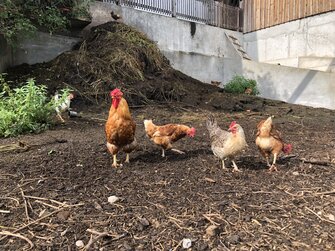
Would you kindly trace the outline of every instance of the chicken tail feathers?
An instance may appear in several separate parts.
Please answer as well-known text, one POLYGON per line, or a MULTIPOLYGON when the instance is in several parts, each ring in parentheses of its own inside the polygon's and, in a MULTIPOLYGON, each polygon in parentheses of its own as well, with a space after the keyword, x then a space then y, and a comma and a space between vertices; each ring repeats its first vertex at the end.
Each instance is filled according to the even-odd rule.
POLYGON ((292 149, 292 144, 284 144, 283 149, 282 149, 285 154, 287 154, 291 153, 292 149))

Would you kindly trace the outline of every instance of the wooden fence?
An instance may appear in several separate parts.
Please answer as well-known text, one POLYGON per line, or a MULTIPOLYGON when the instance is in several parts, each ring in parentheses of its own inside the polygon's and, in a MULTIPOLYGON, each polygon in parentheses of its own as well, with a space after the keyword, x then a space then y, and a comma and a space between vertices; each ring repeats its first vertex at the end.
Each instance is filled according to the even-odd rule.
POLYGON ((103 2, 113 3, 118 5, 131 7, 140 10, 181 19, 210 25, 233 30, 241 30, 240 14, 240 8, 232 6, 211 0, 103 0, 103 2))
POLYGON ((330 11, 335 10, 335 0, 243 0, 244 24, 243 30, 245 33, 250 32, 269 27, 287 22, 322 13, 330 11))

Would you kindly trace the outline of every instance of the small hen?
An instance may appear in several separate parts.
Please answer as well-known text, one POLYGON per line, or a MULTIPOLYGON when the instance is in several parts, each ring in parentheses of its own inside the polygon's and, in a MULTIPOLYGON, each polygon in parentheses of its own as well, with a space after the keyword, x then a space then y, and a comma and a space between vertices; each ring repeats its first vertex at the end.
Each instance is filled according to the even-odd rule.
POLYGON ((224 161, 227 159, 231 159, 233 166, 233 171, 240 172, 233 158, 240 153, 246 148, 247 144, 245 137, 244 131, 242 127, 234 121, 230 125, 228 131, 223 130, 217 125, 217 121, 212 116, 208 118, 206 125, 209 132, 210 139, 211 143, 211 148, 215 156, 219 158, 222 162, 222 168, 227 171, 224 161))
POLYGON ((276 161, 278 156, 282 151, 286 154, 290 153, 292 149, 292 144, 285 144, 281 136, 280 131, 276 130, 272 122, 272 115, 265 120, 260 121, 257 127, 258 130, 256 140, 256 144, 261 154, 266 160, 269 167, 269 172, 278 171, 276 165, 276 161), (272 165, 269 164, 269 158, 272 153, 273 159, 272 165))
MULTIPOLYGON (((74 96, 71 92, 62 103, 57 106, 56 106, 55 110, 57 114, 57 116, 61 121, 63 124, 65 121, 62 116, 62 113, 67 112, 70 114, 71 108, 70 109, 71 101, 74 97, 74 96)), ((57 103, 59 103, 61 98, 59 93, 57 91, 53 97, 57 105, 57 103)))
POLYGON ((160 126, 156 125, 151 121, 153 120, 144 120, 144 125, 147 136, 156 144, 162 147, 162 157, 165 157, 165 150, 171 150, 177 152, 181 154, 185 153, 181 151, 172 147, 172 143, 173 143, 185 137, 186 135, 190 137, 194 137, 196 132, 195 128, 180 124, 168 124, 160 126))
POLYGON ((113 162, 112 166, 116 168, 118 166, 117 161, 117 153, 122 149, 126 154, 126 158, 125 162, 129 162, 129 155, 137 146, 135 135, 136 124, 132 118, 127 101, 123 97, 123 93, 117 88, 110 92, 110 96, 112 97, 112 104, 109 113, 108 119, 105 125, 105 130, 107 143, 106 145, 108 150, 113 156, 113 162))

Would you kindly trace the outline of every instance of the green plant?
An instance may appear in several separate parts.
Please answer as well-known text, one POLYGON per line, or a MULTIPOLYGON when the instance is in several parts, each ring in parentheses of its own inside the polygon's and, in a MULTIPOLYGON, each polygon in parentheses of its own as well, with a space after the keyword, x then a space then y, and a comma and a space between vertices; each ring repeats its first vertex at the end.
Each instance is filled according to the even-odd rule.
POLYGON ((25 85, 19 88, 10 89, 3 76, 4 75, 0 75, 1 92, 0 93, 0 137, 5 137, 14 136, 29 132, 39 132, 48 128, 49 128, 52 123, 52 119, 55 113, 55 107, 61 104, 69 94, 69 89, 62 90, 62 98, 56 103, 54 99, 48 98, 46 86, 42 85, 36 85, 34 79, 29 79, 25 85))
POLYGON ((244 93, 252 95, 256 95, 260 94, 260 93, 257 87, 257 83, 255 80, 251 79, 246 79, 245 77, 241 76, 236 76, 224 86, 224 90, 229 93, 240 93, 240 94, 244 93))
POLYGON ((6 40, 10 45, 15 45, 17 39, 18 33, 25 37, 31 36, 36 31, 36 27, 32 24, 31 20, 22 14, 21 7, 17 5, 11 0, 6 0, 0 3, 0 35, 2 34, 6 40))
POLYGON ((91 18, 89 11, 90 3, 94 0, 59 0, 55 1, 45 0, 2 0, 0 3, 0 35, 2 34, 10 45, 15 45, 17 42, 18 36, 26 37, 32 35, 36 31, 38 26, 43 26, 43 28, 52 33, 58 31, 65 31, 72 17, 83 17, 87 20, 91 18))

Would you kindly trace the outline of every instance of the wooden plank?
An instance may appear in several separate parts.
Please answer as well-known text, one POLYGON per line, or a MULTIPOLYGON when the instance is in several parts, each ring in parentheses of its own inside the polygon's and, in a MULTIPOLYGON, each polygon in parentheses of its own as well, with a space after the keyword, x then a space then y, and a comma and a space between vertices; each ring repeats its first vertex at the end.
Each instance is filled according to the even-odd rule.
POLYGON ((300 0, 299 13, 298 18, 302 18, 304 16, 305 8, 305 0, 300 0))
POLYGON ((299 17, 300 10, 301 0, 295 0, 295 18, 293 19, 298 19, 299 17))
POLYGON ((291 21, 290 15, 291 16, 292 9, 291 5, 294 4, 288 0, 285 0, 285 14, 286 12, 285 18, 285 22, 291 21))
POLYGON ((270 5, 269 1, 266 1, 265 4, 265 23, 264 27, 269 27, 270 25, 270 16, 269 18, 270 14, 270 5))
POLYGON ((323 6, 324 0, 318 0, 318 9, 319 13, 321 13, 325 10, 323 10, 323 6))
POLYGON ((330 0, 331 4, 330 10, 335 10, 335 0, 330 0))
POLYGON ((261 28, 263 29, 265 26, 265 7, 266 1, 262 0, 261 0, 260 9, 261 13, 260 11, 261 15, 261 28))
POLYGON ((270 0, 270 16, 269 25, 270 27, 274 25, 275 16, 274 9, 275 11, 274 5, 274 1, 276 0, 270 0))
POLYGON ((255 9, 256 17, 255 15, 256 24, 256 28, 258 31, 261 27, 261 1, 259 0, 255 0, 256 6, 255 4, 255 9))
POLYGON ((252 8, 251 12, 252 10, 252 16, 251 14, 252 18, 251 22, 252 24, 251 30, 252 28, 253 32, 255 30, 257 30, 256 23, 256 19, 255 21, 256 15, 256 6, 255 1, 251 1, 252 3, 252 8))

